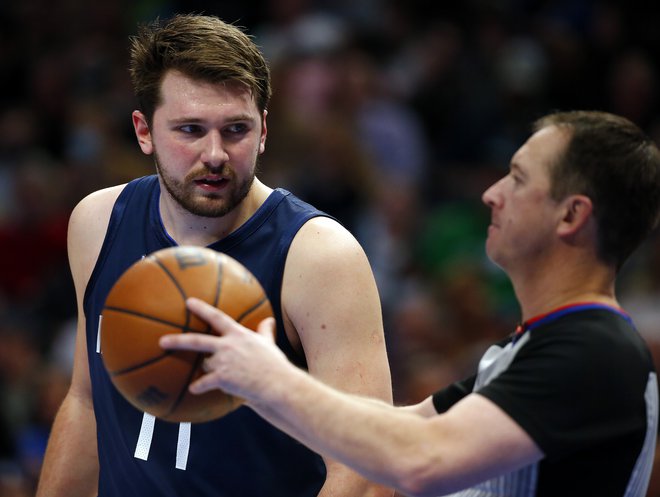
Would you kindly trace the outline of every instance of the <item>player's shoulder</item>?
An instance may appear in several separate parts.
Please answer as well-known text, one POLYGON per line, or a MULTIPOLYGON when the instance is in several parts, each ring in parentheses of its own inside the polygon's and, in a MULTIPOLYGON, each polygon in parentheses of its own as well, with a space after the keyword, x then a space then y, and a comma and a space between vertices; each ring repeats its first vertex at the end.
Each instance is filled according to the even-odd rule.
POLYGON ((347 271, 352 273, 357 278, 358 274, 370 274, 370 266, 365 251, 354 235, 337 221, 328 217, 320 216, 309 219, 300 229, 294 238, 287 257, 287 268, 297 268, 300 274, 313 274, 319 279, 323 273, 330 278, 338 278, 347 271))
POLYGON ((69 219, 69 229, 68 233, 69 245, 69 251, 74 250, 79 246, 86 250, 88 243, 94 243, 95 240, 102 240, 108 225, 114 204, 126 185, 123 184, 101 189, 91 193, 84 197, 74 208, 69 219))
POLYGON ((312 248, 322 253, 335 252, 341 253, 347 250, 352 251, 357 250, 362 251, 361 245, 352 233, 338 221, 330 217, 320 215, 313 217, 306 221, 299 230, 294 240, 295 244, 304 246, 308 249, 312 248))
POLYGON ((76 221, 80 218, 92 218, 107 215, 109 216, 113 206, 121 192, 125 189, 126 184, 122 184, 101 189, 90 193, 80 200, 73 210, 71 216, 71 221, 76 221))
POLYGON ((91 193, 84 197, 75 207, 70 216, 68 230, 68 249, 71 266, 75 277, 77 273, 88 274, 93 266, 96 260, 105 236, 114 204, 126 185, 124 184, 102 189, 91 193))

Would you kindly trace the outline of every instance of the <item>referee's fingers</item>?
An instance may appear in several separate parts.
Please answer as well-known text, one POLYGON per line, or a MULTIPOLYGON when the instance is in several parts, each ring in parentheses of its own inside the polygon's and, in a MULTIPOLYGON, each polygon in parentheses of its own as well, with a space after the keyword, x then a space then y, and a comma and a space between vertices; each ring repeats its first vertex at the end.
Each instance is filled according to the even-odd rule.
POLYGON ((199 299, 190 297, 186 302, 187 308, 197 316, 206 322, 212 327, 214 331, 221 335, 224 335, 234 330, 239 330, 243 327, 239 324, 227 314, 215 307, 199 299))
POLYGON ((217 337, 199 333, 179 333, 177 334, 171 334, 160 337, 159 343, 162 348, 167 349, 187 350, 200 352, 213 353, 216 348, 216 343, 217 337))

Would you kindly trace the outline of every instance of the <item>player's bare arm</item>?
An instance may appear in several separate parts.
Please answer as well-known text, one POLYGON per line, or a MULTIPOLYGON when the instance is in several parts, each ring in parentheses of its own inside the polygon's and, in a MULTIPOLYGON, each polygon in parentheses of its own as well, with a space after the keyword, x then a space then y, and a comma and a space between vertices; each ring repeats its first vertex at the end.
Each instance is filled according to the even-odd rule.
POLYGON ((87 355, 87 345, 85 329, 85 319, 82 303, 86 286, 94 266, 104 238, 112 206, 122 187, 115 187, 93 193, 82 200, 72 212, 69 223, 68 240, 69 263, 75 287, 78 310, 77 332, 71 385, 53 425, 37 491, 38 496, 84 496, 97 495, 98 463, 96 447, 96 428, 93 411, 87 355))
MULTIPOLYGON (((386 355, 380 302, 376 285, 368 260, 362 248, 351 234, 335 221, 328 218, 318 217, 307 222, 301 229, 292 243, 285 268, 282 298, 286 333, 294 343, 298 341, 306 356, 310 373, 322 381, 343 391, 378 398, 392 404, 390 371, 386 355)), ((353 472, 349 477, 345 468, 327 460, 328 472, 325 490, 337 496, 334 481, 346 488, 347 479, 355 478, 353 472)), ((363 489, 353 494, 346 493, 341 495, 363 495, 363 489)), ((355 485, 364 485, 363 480, 355 485)))

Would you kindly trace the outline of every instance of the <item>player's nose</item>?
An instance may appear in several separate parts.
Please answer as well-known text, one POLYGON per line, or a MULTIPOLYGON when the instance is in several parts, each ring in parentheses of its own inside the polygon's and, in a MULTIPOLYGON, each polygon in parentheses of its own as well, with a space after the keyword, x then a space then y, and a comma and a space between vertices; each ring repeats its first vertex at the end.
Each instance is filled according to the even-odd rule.
POLYGON ((219 131, 211 131, 206 136, 204 141, 201 159, 203 163, 212 168, 221 166, 228 161, 229 157, 225 147, 225 144, 219 131))

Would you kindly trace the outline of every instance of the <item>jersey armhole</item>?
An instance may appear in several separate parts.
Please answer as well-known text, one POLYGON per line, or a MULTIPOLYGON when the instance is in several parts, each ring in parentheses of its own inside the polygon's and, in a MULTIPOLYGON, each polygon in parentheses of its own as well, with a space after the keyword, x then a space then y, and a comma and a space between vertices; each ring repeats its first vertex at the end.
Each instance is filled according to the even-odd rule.
POLYGON ((107 258, 107 254, 113 246, 117 231, 117 227, 123 218, 126 206, 129 200, 132 196, 135 190, 129 182, 123 189, 117 197, 113 205, 107 227, 103 242, 93 269, 91 273, 85 289, 83 304, 83 308, 86 309, 86 303, 100 273, 107 258))

